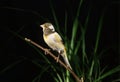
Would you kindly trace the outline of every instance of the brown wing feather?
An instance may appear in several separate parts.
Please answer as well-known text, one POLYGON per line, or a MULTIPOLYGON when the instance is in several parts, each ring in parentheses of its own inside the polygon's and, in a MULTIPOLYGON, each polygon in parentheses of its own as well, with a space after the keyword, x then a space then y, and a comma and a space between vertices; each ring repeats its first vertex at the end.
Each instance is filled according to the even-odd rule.
POLYGON ((58 33, 56 31, 54 34, 55 38, 54 41, 57 42, 61 42, 62 44, 62 39, 58 33))

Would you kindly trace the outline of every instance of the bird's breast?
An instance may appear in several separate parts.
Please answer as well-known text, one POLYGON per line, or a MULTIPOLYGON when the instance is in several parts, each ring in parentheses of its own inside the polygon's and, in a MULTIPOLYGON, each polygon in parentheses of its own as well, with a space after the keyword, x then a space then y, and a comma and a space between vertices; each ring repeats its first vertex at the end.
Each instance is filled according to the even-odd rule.
POLYGON ((46 36, 44 35, 43 34, 44 40, 48 46, 54 50, 58 50, 56 51, 64 49, 64 46, 61 41, 57 40, 59 39, 56 40, 56 36, 55 38, 54 34, 54 33, 46 36))

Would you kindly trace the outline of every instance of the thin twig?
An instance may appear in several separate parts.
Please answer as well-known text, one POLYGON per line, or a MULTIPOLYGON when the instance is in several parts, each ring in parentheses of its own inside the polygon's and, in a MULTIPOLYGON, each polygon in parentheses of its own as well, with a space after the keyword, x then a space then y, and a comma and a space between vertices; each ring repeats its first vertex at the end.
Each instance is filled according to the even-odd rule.
MULTIPOLYGON (((48 50, 49 49, 44 48, 38 44, 31 40, 27 38, 25 38, 25 41, 29 42, 35 46, 41 49, 51 56, 52 57, 57 61, 57 57, 48 50)), ((67 66, 59 59, 58 61, 62 66, 68 70, 69 70, 69 71, 77 81, 78 82, 83 82, 83 76, 81 79, 75 74, 73 70, 72 70, 67 66)))

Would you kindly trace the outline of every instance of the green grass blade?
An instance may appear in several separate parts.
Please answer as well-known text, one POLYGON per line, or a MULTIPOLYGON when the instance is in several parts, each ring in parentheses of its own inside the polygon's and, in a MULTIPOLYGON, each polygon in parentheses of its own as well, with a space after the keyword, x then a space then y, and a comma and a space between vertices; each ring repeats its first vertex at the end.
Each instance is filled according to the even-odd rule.
POLYGON ((110 70, 102 75, 97 79, 94 81, 97 82, 107 77, 108 76, 109 76, 117 72, 120 72, 120 66, 118 66, 110 70))
POLYGON ((111 81, 114 82, 120 82, 120 79, 115 79, 117 80, 111 81))
POLYGON ((59 25, 55 11, 51 0, 49 0, 50 5, 52 13, 55 23, 57 31, 60 33, 59 25))
POLYGON ((19 33, 19 29, 18 32, 15 32, 9 29, 4 29, 8 32, 21 39, 24 40, 24 38, 17 33, 19 33))
POLYGON ((81 34, 82 40, 82 59, 84 64, 85 62, 85 56, 87 58, 86 54, 86 50, 85 39, 85 31, 82 26, 81 28, 82 36, 81 34))
POLYGON ((67 12, 65 12, 65 35, 67 35, 67 25, 68 17, 67 12))
POLYGON ((79 51, 82 39, 81 36, 78 41, 74 51, 74 55, 77 55, 78 51, 79 51))
POLYGON ((57 76, 59 80, 59 82, 63 82, 61 77, 57 72, 57 76))
MULTIPOLYGON (((63 82, 61 75, 57 72, 55 72, 56 74, 51 73, 51 75, 52 75, 54 80, 56 81, 54 82, 63 82)), ((63 74, 64 74, 64 73, 63 72, 63 74)))
POLYGON ((77 19, 80 13, 80 9, 82 5, 83 1, 84 0, 80 0, 77 11, 76 17, 77 19))
MULTIPOLYGON (((75 49, 74 48, 74 46, 75 42, 74 42, 76 37, 78 25, 78 19, 75 19, 74 23, 73 24, 72 34, 71 43, 71 50, 75 49)), ((73 51, 70 51, 70 55, 72 52, 73 51)))
POLYGON ((89 77, 91 77, 93 72, 94 64, 94 60, 93 60, 91 65, 89 73, 89 77))
POLYGON ((0 74, 2 74, 7 71, 14 67, 15 66, 23 61, 25 59, 22 59, 18 60, 4 68, 3 70, 0 70, 0 74))
MULTIPOLYGON (((68 16, 66 11, 65 13, 65 24, 64 28, 65 26, 64 32, 65 30, 64 37, 65 38, 63 38, 65 42, 65 46, 68 51, 69 41, 68 43, 67 32, 67 26, 68 16)), ((68 57, 69 59, 69 56, 68 57)))
POLYGON ((98 47, 100 36, 101 30, 102 28, 104 13, 100 18, 98 26, 98 30, 97 33, 95 46, 94 50, 94 54, 96 54, 98 47))
POLYGON ((90 15, 90 11, 89 11, 85 21, 84 27, 85 29, 85 33, 89 22, 90 15))
POLYGON ((81 0, 79 3, 79 4, 76 15, 74 22, 73 20, 73 24, 72 35, 71 41, 70 45, 71 43, 70 48, 71 46, 70 54, 73 52, 71 50, 75 49, 74 48, 75 41, 74 43, 74 41, 76 37, 78 26, 79 22, 78 19, 80 12, 80 10, 83 0, 81 0))
POLYGON ((100 71, 100 75, 104 74, 104 72, 108 66, 106 66, 100 71))
MULTIPOLYGON (((35 77, 32 81, 32 82, 36 82, 36 81, 40 82, 40 79, 44 72, 45 73, 47 71, 50 66, 46 66, 42 68, 42 70, 39 75, 35 77)), ((34 61, 34 63, 35 63, 35 62, 34 61)))

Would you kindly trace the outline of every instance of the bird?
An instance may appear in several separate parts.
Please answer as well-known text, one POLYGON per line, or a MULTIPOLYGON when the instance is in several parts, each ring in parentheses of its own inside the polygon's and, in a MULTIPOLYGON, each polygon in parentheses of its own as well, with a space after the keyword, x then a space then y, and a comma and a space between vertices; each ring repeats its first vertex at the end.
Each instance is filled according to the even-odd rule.
POLYGON ((62 56, 64 61, 68 68, 69 67, 71 70, 72 68, 68 60, 68 59, 65 47, 62 41, 62 39, 60 35, 56 32, 54 26, 53 27, 52 23, 46 22, 48 23, 41 24, 40 27, 42 27, 43 31, 43 38, 45 42, 53 51, 57 51, 59 53, 58 58, 59 60, 59 55, 61 55, 62 56))

